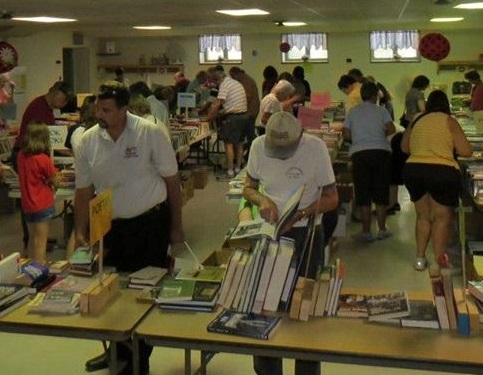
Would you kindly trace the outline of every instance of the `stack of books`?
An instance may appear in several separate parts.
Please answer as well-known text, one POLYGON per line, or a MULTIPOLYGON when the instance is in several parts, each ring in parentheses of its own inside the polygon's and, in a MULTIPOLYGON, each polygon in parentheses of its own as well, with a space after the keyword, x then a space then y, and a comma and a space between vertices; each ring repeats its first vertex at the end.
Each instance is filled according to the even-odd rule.
POLYGON ((30 301, 30 297, 36 293, 36 289, 28 287, 15 284, 0 284, 0 317, 1 317, 7 314, 30 301))
POLYGON ((156 286, 168 272, 168 270, 164 268, 149 266, 132 273, 128 276, 129 280, 128 288, 137 289, 143 289, 156 286))
POLYGON ((58 289, 52 289, 46 292, 40 292, 35 297, 28 305, 28 313, 49 314, 69 315, 77 313, 79 310, 80 298, 80 294, 73 291, 62 290, 58 289))
POLYGON ((163 309, 176 310, 201 311, 211 312, 215 309, 220 287, 220 282, 202 281, 183 279, 178 279, 170 277, 165 277, 159 286, 151 291, 158 306, 163 309))
POLYGON ((98 271, 98 253, 90 247, 86 246, 82 246, 77 248, 69 259, 71 266, 70 274, 71 273, 75 275, 86 276, 91 276, 95 275, 98 271))

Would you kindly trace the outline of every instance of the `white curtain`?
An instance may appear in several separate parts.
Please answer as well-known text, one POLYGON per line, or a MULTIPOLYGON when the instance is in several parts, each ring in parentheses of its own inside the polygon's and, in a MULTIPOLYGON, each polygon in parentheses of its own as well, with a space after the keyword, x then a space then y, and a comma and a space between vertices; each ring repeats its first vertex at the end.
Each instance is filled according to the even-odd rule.
POLYGON ((397 50, 398 49, 406 49, 411 47, 417 51, 419 44, 419 32, 415 30, 408 30, 406 31, 372 31, 370 34, 370 39, 371 49, 374 50, 378 48, 397 50))
POLYGON ((317 49, 322 47, 325 51, 327 48, 327 34, 323 33, 296 33, 294 34, 282 34, 282 41, 288 43, 292 47, 296 47, 300 50, 302 47, 306 47, 307 50, 310 50, 311 46, 313 46, 317 49))
POLYGON ((200 49, 202 51, 206 51, 207 49, 211 49, 216 51, 225 50, 231 50, 233 47, 237 52, 241 51, 241 36, 238 34, 226 34, 222 35, 202 35, 199 37, 200 49))

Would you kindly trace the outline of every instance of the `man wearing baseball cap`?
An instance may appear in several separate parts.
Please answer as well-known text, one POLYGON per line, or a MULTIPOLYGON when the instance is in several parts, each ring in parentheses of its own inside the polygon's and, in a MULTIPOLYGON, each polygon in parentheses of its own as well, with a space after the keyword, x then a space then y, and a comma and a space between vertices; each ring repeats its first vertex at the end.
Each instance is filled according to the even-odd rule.
MULTIPOLYGON (((323 232, 320 224, 322 213, 336 209, 338 202, 338 197, 332 165, 326 145, 320 138, 304 133, 298 120, 288 112, 276 112, 270 118, 266 127, 266 133, 253 141, 247 166, 247 174, 243 196, 251 203, 259 207, 260 216, 268 222, 277 223, 283 205, 300 186, 305 185, 299 207, 292 220, 282 231, 282 235, 294 239, 297 254, 302 254, 305 240, 308 233, 308 218, 314 215, 316 224, 313 250, 310 259, 302 259, 300 269, 306 277, 315 278, 319 266, 323 265, 323 232), (259 186, 263 186, 263 193, 260 192, 259 186)), ((282 375, 282 362, 281 358, 263 357, 254 357, 254 367, 257 375, 282 375)), ((320 362, 296 360, 295 375, 313 375, 320 374, 320 362)))

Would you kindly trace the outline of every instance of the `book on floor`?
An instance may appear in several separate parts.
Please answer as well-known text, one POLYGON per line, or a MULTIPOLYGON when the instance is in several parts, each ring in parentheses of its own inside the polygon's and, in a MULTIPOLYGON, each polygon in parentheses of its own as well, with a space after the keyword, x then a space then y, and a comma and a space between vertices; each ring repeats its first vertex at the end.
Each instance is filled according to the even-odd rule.
POLYGON ((242 221, 240 221, 231 235, 232 240, 250 237, 258 237, 264 235, 272 239, 277 239, 280 237, 281 231, 290 220, 292 219, 298 208, 302 194, 304 190, 304 184, 292 194, 286 202, 278 220, 276 224, 272 224, 262 219, 242 221))
POLYGON ((373 321, 404 317, 410 315, 410 309, 408 297, 406 291, 398 291, 396 292, 389 293, 370 295, 367 296, 367 303, 368 317, 369 321, 373 321))
POLYGON ((207 329, 210 332, 228 334, 266 340, 272 337, 272 336, 280 325, 282 320, 282 318, 278 316, 270 316, 252 313, 242 313, 231 310, 223 310, 217 317, 208 324, 207 329))
POLYGON ((402 328, 403 327, 410 327, 425 328, 438 329, 440 328, 438 316, 436 308, 433 301, 423 300, 409 300, 410 310, 410 315, 400 318, 402 328))

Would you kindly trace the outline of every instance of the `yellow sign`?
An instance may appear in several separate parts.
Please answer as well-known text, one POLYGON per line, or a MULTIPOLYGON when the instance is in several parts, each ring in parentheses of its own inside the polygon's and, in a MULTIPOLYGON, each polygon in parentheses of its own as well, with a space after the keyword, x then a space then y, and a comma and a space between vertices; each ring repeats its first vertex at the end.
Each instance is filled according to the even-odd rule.
POLYGON ((90 244, 92 245, 100 241, 105 234, 110 230, 112 217, 112 197, 113 193, 112 189, 108 189, 98 195, 89 202, 90 235, 90 244))

